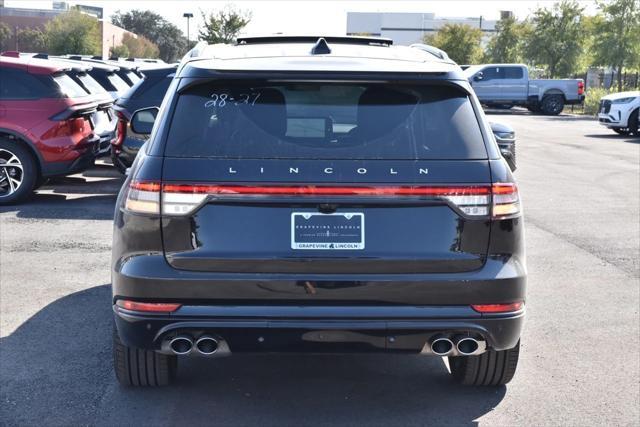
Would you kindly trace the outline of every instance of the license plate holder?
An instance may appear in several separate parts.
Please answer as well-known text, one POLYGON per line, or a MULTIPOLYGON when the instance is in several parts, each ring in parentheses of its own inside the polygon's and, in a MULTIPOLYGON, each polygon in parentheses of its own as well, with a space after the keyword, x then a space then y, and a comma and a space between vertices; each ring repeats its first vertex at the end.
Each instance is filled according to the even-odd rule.
POLYGON ((361 250, 365 249, 364 228, 364 214, 356 212, 338 213, 293 212, 291 216, 291 248, 295 250, 361 250))

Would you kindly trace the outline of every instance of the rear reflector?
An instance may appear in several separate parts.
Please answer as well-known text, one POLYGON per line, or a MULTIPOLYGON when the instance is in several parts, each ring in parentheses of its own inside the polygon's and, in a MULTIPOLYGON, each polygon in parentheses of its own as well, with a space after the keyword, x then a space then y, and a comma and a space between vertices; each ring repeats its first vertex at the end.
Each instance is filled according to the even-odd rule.
POLYGON ((516 185, 508 183, 507 184, 456 186, 286 186, 259 186, 165 183, 132 181, 125 204, 126 209, 134 212, 156 214, 160 212, 167 215, 187 215, 192 213, 211 197, 254 197, 277 196, 307 197, 311 196, 374 197, 431 197, 447 201, 468 216, 476 217, 489 216, 493 197, 493 214, 497 217, 509 217, 519 213, 519 201, 516 185))
POLYGON ((127 300, 118 300, 116 303, 118 306, 128 310, 145 312, 166 313, 174 312, 181 307, 181 304, 171 303, 150 303, 138 302, 127 300))
POLYGON ((523 308, 524 304, 523 302, 513 302, 515 303, 499 304, 492 304, 474 305, 470 305, 474 310, 481 313, 503 313, 519 311, 523 308))

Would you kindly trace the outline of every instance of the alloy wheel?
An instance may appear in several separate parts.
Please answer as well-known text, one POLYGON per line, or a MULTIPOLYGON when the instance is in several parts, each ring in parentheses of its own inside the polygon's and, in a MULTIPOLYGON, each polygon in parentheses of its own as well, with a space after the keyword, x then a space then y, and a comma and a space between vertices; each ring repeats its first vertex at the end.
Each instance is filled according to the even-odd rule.
POLYGON ((15 154, 8 150, 4 149, 0 149, 0 197, 8 196, 16 192, 23 183, 24 173, 22 162, 15 154))

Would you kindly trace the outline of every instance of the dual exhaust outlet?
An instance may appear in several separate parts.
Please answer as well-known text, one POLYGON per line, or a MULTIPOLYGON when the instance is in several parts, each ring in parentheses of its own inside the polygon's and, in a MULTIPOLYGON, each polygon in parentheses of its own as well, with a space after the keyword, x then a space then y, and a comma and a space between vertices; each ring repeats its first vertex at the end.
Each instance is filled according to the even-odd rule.
POLYGON ((219 343, 217 339, 211 336, 207 335, 200 336, 196 341, 190 335, 179 335, 169 340, 169 348, 172 353, 176 355, 186 355, 194 351, 205 356, 210 356, 216 353, 219 348, 219 343))
POLYGON ((486 342, 483 340, 478 340, 469 336, 457 336, 450 338, 440 335, 432 339, 430 347, 432 353, 438 356, 446 356, 455 355, 468 356, 480 354, 486 349, 486 342))

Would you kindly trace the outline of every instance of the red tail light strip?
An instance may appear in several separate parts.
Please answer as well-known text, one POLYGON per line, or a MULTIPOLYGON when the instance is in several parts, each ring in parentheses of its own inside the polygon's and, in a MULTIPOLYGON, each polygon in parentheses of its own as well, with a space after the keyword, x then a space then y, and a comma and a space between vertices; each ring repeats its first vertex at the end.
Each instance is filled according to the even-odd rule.
POLYGON ((363 196, 431 196, 454 195, 490 195, 490 186, 447 186, 437 187, 415 186, 388 186, 360 187, 342 186, 338 187, 324 186, 248 186, 193 184, 164 184, 162 188, 163 192, 169 193, 247 195, 300 195, 363 196))
POLYGON ((129 188, 142 191, 159 192, 161 188, 161 184, 156 182, 148 182, 132 181, 129 188))
POLYGON ((429 196, 445 199, 467 216, 478 217, 489 215, 497 219, 514 217, 520 214, 519 198, 516 185, 512 183, 497 183, 492 185, 442 186, 326 186, 304 185, 275 186, 237 185, 161 183, 149 181, 132 181, 125 205, 132 212, 155 214, 162 212, 167 215, 188 215, 205 203, 208 196, 213 195, 242 196, 263 196, 270 195, 293 196, 366 196, 376 197, 429 196))

